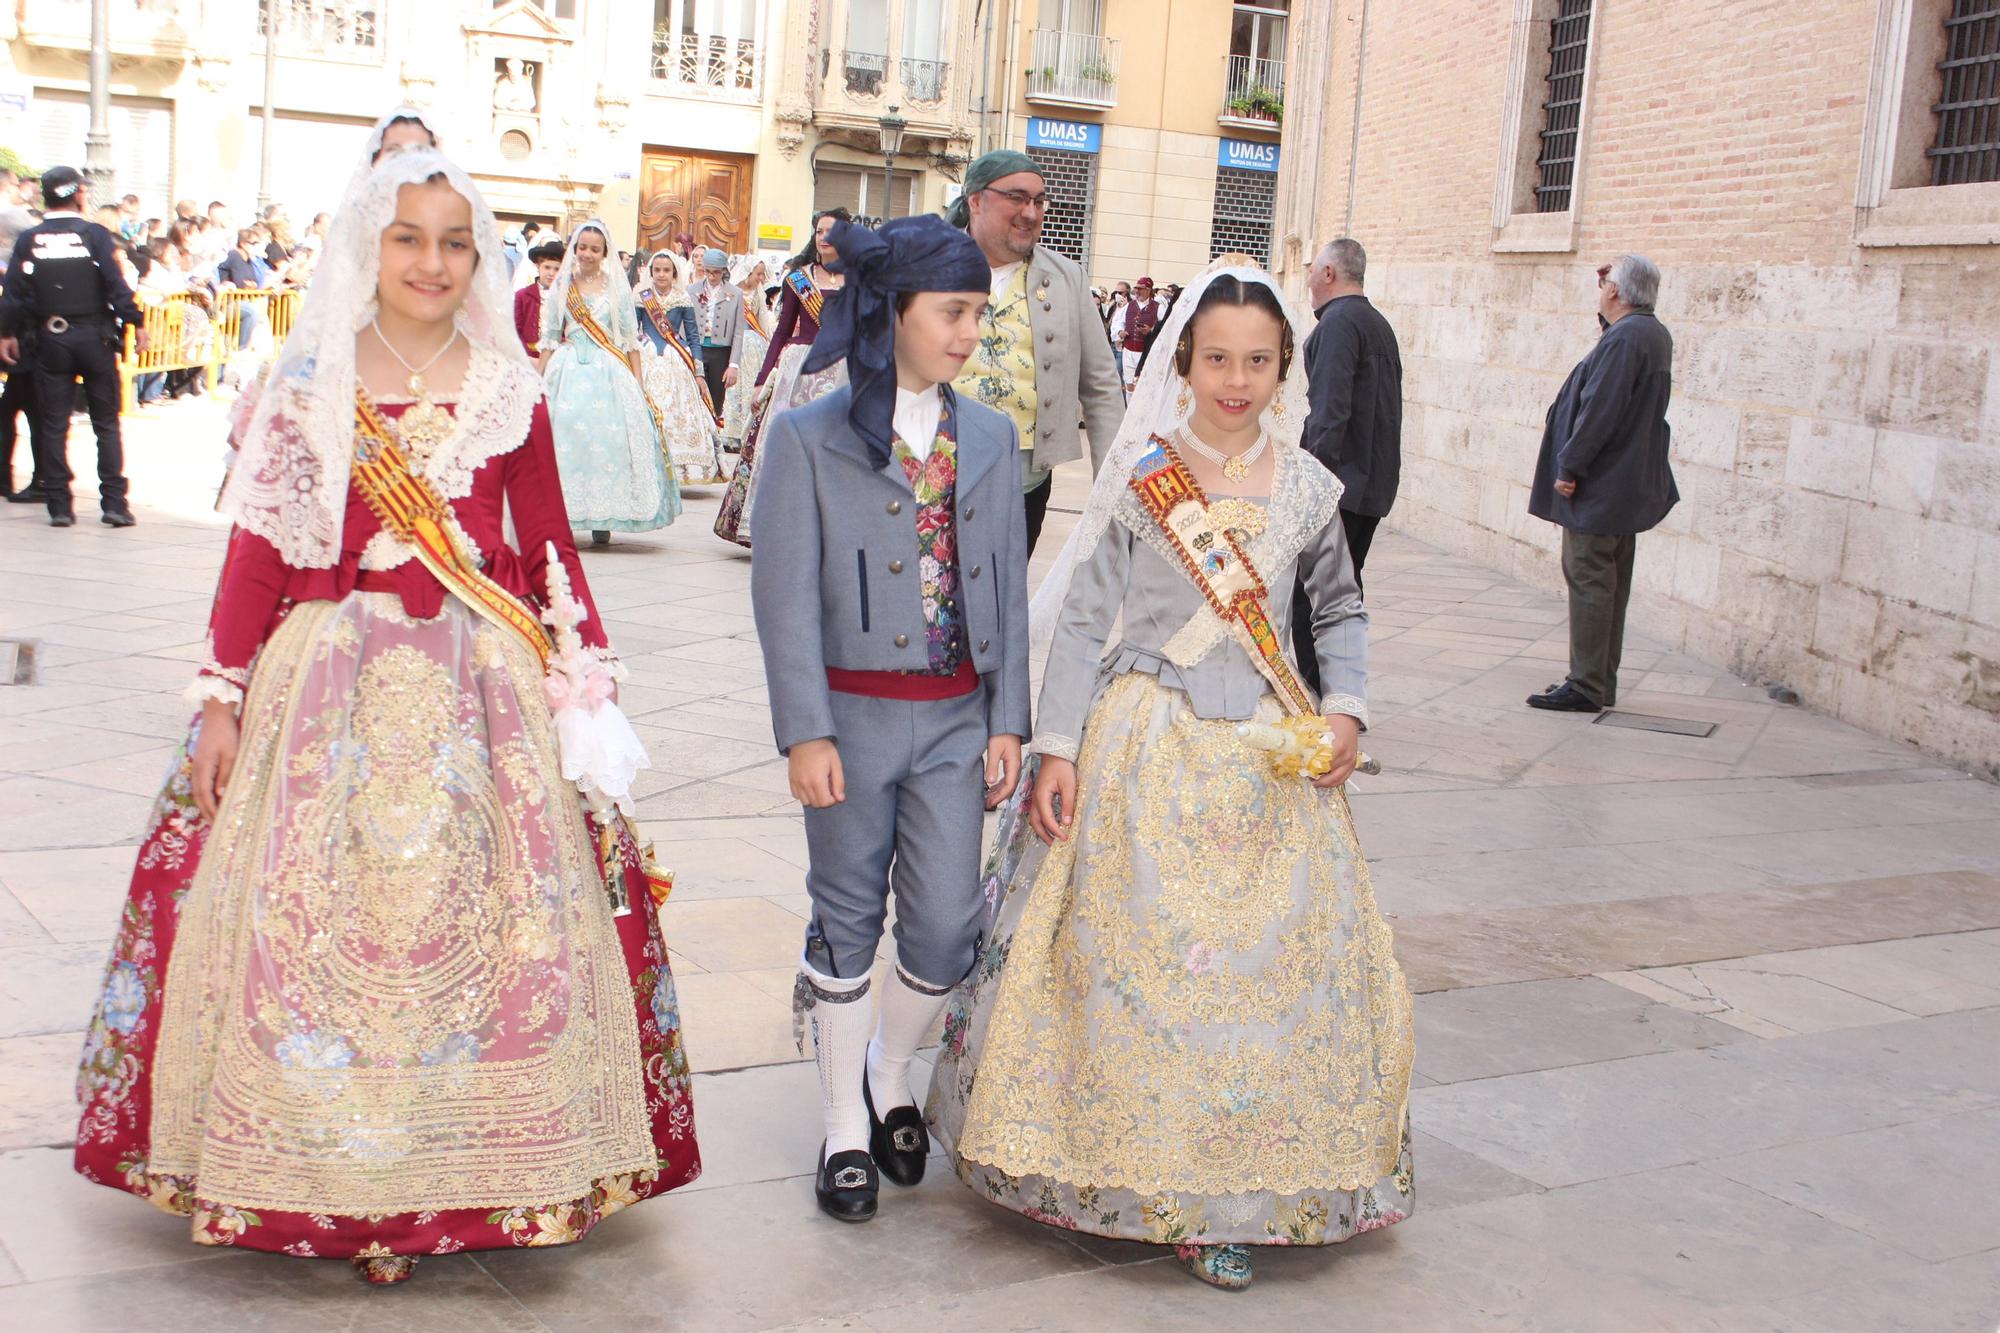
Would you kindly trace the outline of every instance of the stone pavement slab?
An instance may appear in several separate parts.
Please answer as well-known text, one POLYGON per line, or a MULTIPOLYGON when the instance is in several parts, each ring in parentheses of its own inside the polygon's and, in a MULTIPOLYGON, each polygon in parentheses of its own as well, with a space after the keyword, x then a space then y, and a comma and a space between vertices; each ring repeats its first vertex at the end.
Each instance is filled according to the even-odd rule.
MULTIPOLYGON (((1563 671, 1566 613, 1559 601, 1385 529, 1370 560, 1372 750, 1388 769, 1353 786, 1357 825, 1418 1000, 1415 1216, 1333 1250, 1266 1253, 1251 1292, 1231 1298, 1197 1288, 1154 1248, 1063 1234, 991 1206, 935 1166, 918 1190, 888 1192, 877 1224, 843 1228, 811 1208, 815 1073, 791 1041, 790 984, 806 918, 804 827, 771 744, 761 655, 748 605, 749 559, 708 532, 719 490, 694 491, 679 524, 583 554, 594 592, 633 673, 623 697, 655 761, 637 790, 643 823, 680 880, 662 919, 679 982, 707 1172, 687 1189, 611 1220, 582 1247, 428 1259, 410 1287, 376 1292, 338 1266, 193 1247, 184 1222, 76 1178, 68 1167, 72 1070, 149 803, 191 712, 178 691, 198 660, 223 534, 211 511, 219 425, 209 404, 141 415, 129 436, 140 527, 51 530, 24 507, 0 507, 0 638, 33 644, 34 683, 0 686, 0 1194, 0 1328, 92 1329, 115 1317, 262 1328, 1104 1329, 1348 1324, 1403 1329, 1993 1330, 2000 1320, 2000 910, 2000 791, 1895 743, 1771 700, 1750 684, 1653 642, 1628 644, 1623 709, 1717 724, 1707 739, 1617 729, 1521 706, 1563 671)), ((1033 575, 1054 559, 1089 483, 1063 468, 1033 575)))

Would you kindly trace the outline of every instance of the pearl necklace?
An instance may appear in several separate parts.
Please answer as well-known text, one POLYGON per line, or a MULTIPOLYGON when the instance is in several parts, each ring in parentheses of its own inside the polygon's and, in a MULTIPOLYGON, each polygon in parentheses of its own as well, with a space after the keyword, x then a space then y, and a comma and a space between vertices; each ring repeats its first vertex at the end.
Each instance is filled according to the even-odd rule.
POLYGON ((1268 446, 1270 437, 1267 433, 1261 433, 1255 444, 1240 454, 1226 455, 1210 447, 1197 438, 1190 428, 1181 430, 1181 438, 1194 452, 1219 468, 1227 479, 1237 484, 1247 480, 1251 467, 1261 456, 1268 446))

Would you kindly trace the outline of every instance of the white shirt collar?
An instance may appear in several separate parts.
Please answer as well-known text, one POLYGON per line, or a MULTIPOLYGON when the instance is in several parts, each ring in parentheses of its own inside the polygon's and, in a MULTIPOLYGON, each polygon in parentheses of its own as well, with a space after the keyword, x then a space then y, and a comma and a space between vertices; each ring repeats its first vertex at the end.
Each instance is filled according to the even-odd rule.
POLYGON ((1008 290, 1016 274, 1026 261, 1014 261, 1014 262, 993 268, 991 272, 990 297, 996 304, 1008 290))
POLYGON ((934 384, 921 391, 914 392, 897 387, 894 417, 895 432, 916 458, 927 459, 935 440, 942 410, 940 386, 934 384))

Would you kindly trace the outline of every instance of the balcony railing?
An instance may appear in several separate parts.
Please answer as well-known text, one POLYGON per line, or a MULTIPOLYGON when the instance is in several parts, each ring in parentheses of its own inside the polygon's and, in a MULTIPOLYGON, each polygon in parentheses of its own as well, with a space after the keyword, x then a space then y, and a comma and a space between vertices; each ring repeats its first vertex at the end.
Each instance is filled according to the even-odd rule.
POLYGON ((899 75, 903 94, 909 101, 922 104, 934 104, 943 100, 949 65, 945 62, 905 57, 899 61, 899 75))
POLYGON ((842 56, 845 86, 849 93, 859 96, 880 96, 887 78, 888 58, 887 53, 844 50, 842 56))
POLYGON ((1224 107, 1218 119, 1227 124, 1278 125, 1282 123, 1284 88, 1285 62, 1232 54, 1228 59, 1228 71, 1224 107))
MULTIPOLYGON (((112 0, 110 17, 112 52, 115 57, 184 56, 190 40, 186 19, 181 14, 181 0, 112 0)), ((18 7, 19 36, 30 45, 87 52, 90 40, 92 3, 88 0, 30 0, 18 7)))
POLYGON ((268 34, 275 20, 278 49, 284 55, 330 56, 377 62, 383 58, 377 5, 373 3, 349 3, 344 0, 259 0, 259 33, 268 34))
POLYGON ((738 100, 754 100, 758 91, 759 59, 755 38, 674 31, 663 29, 654 32, 651 68, 652 79, 684 89, 738 100))
POLYGON ((1027 98, 1031 101, 1106 108, 1116 105, 1118 73, 1118 42, 1097 35, 1038 28, 1033 34, 1032 55, 1028 70, 1027 98))

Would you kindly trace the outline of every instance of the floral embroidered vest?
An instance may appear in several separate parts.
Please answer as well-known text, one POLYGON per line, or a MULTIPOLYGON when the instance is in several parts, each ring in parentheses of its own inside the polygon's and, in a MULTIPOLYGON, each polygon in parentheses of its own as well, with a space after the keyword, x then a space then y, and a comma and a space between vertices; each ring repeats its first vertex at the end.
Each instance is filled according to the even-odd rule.
POLYGON ((1017 427, 1020 449, 1032 449, 1036 436, 1036 371, 1028 294, 1028 263, 1022 262, 1005 291, 982 314, 980 341, 952 387, 1007 415, 1017 427))
POLYGON ((894 443, 894 456, 910 483, 917 504, 916 523, 919 574, 926 631, 927 666, 920 674, 947 676, 956 673, 967 658, 966 633, 961 595, 955 519, 956 453, 955 430, 949 410, 940 417, 937 434, 928 458, 919 460, 899 437, 894 443))

